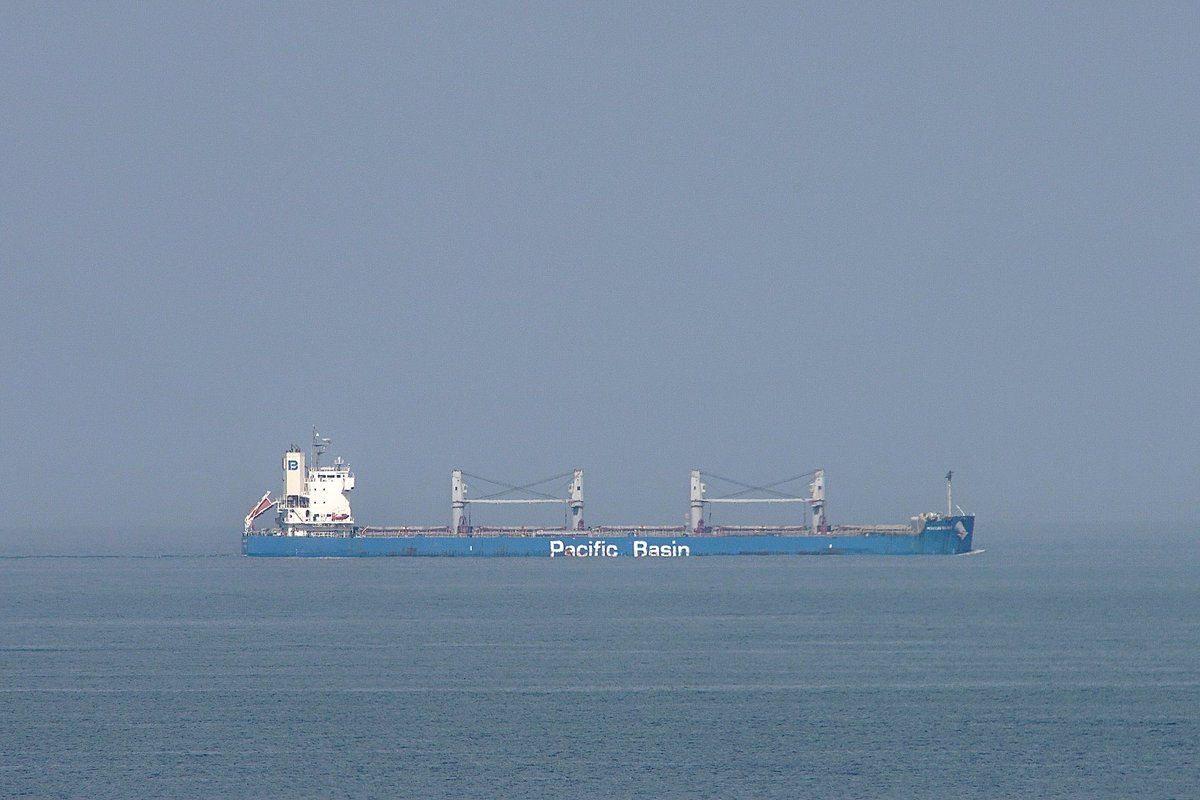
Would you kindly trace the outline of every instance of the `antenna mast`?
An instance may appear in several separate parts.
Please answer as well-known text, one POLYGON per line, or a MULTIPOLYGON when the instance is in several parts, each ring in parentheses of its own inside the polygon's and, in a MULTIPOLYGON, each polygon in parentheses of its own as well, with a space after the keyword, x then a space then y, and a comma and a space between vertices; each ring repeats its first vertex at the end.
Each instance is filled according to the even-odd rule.
POLYGON ((330 438, 320 436, 315 425, 313 427, 313 440, 312 444, 313 450, 313 469, 319 468, 319 460, 321 455, 323 455, 331 442, 330 438))
POLYGON ((947 517, 953 516, 952 491, 952 478, 953 472, 949 470, 946 475, 947 491, 947 517))

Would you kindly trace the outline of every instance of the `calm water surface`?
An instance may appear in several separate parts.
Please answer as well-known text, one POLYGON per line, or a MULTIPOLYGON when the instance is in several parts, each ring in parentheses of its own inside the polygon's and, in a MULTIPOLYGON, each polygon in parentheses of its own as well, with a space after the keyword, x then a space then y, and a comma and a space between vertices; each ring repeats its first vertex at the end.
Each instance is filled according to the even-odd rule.
POLYGON ((1121 530, 1060 543, 994 538, 985 553, 965 557, 725 558, 658 562, 557 560, 252 560, 235 557, 0 558, 0 797, 889 797, 1192 798, 1200 796, 1200 562, 1193 534, 1182 529, 1152 548, 1123 546, 1121 530))

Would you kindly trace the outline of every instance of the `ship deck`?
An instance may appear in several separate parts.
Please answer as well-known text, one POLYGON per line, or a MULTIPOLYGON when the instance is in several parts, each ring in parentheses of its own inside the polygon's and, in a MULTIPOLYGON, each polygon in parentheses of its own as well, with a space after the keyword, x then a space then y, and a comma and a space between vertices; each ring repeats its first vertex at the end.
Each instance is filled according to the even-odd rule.
POLYGON ((410 538, 441 537, 471 539, 495 538, 628 537, 683 537, 696 538, 755 535, 797 536, 841 536, 861 534, 892 535, 913 535, 916 531, 908 525, 840 525, 821 530, 800 526, 716 526, 699 531, 689 531, 683 526, 632 525, 628 526, 602 526, 579 530, 564 528, 483 526, 471 528, 468 532, 455 531, 447 526, 370 526, 349 531, 345 530, 312 529, 299 534, 276 529, 256 531, 255 535, 278 536, 304 536, 334 538, 410 538))

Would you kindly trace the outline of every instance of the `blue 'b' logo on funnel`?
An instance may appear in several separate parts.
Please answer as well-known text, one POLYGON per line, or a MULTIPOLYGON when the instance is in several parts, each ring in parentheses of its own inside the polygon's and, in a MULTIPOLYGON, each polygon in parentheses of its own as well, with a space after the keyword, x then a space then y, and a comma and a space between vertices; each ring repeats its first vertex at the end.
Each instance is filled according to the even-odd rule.
POLYGON ((298 460, 287 460, 287 470, 298 470, 298 460))

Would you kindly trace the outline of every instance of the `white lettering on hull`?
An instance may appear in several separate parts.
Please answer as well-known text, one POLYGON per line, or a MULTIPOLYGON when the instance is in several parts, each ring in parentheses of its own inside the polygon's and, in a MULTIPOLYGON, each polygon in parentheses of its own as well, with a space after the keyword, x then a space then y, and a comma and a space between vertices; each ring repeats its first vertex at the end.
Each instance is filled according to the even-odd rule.
MULTIPOLYGON (((550 558, 561 557, 611 558, 620 557, 621 553, 617 544, 603 540, 598 540, 583 542, 571 542, 555 539, 550 541, 549 554, 550 558)), ((635 558, 649 557, 653 558, 690 557, 690 546, 678 544, 673 540, 668 544, 655 544, 642 540, 633 540, 631 556, 635 558)))
POLYGON ((643 540, 634 540, 633 545, 633 557, 683 557, 690 556, 690 545, 679 545, 673 540, 668 544, 651 544, 643 540))
POLYGON ((603 540, 589 541, 585 543, 568 544, 561 540, 550 540, 550 558, 558 556, 565 557, 619 557, 619 549, 617 545, 603 540))

